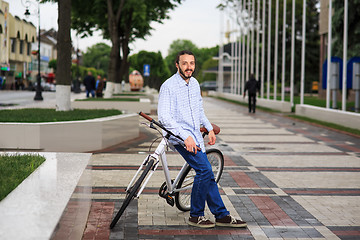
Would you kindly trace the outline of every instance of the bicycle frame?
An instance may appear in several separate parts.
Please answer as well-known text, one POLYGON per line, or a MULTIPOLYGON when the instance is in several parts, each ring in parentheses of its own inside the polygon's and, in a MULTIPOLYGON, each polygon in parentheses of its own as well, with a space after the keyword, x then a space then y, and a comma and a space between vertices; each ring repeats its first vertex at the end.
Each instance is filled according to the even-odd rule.
POLYGON ((167 187, 167 192, 171 195, 176 192, 192 188, 192 185, 185 188, 177 189, 176 186, 188 166, 189 165, 185 162, 174 181, 171 180, 170 173, 168 166, 166 155, 166 150, 168 145, 170 144, 165 137, 164 137, 158 146, 153 154, 149 154, 144 160, 140 166, 126 189, 126 193, 128 191, 135 181, 143 168, 145 167, 150 158, 154 159, 154 164, 149 174, 146 178, 143 184, 138 192, 134 197, 140 198, 139 197, 150 179, 153 174, 156 170, 160 162, 163 168, 166 183, 167 187))

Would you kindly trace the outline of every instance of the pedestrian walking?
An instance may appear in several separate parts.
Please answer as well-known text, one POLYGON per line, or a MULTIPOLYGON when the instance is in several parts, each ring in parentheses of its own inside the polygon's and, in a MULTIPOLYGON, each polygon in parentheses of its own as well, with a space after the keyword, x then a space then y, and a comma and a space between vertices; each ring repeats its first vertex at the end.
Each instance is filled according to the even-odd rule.
POLYGON ((191 199, 190 216, 188 222, 189 225, 204 228, 210 228, 215 226, 242 227, 247 227, 246 222, 236 219, 230 215, 223 202, 220 195, 217 184, 215 181, 211 166, 207 158, 203 138, 199 128, 201 124, 209 131, 209 145, 215 144, 216 137, 211 124, 205 115, 202 103, 201 91, 198 81, 192 76, 195 69, 195 57, 193 53, 189 51, 182 51, 178 53, 175 63, 177 72, 163 83, 160 89, 158 105, 158 113, 159 121, 168 129, 185 140, 184 142, 185 146, 175 138, 169 139, 177 150, 187 162, 196 172, 191 194, 191 199), (211 212, 215 217, 215 223, 203 216, 206 202, 211 212))
POLYGON ((97 97, 101 98, 103 95, 104 81, 101 77, 100 75, 97 76, 96 87, 96 97, 97 97))
POLYGON ((88 75, 84 78, 83 83, 85 85, 86 91, 86 97, 88 98, 91 93, 92 98, 93 97, 95 97, 95 79, 92 75, 92 72, 90 71, 88 71, 88 75))
POLYGON ((246 82, 243 96, 245 99, 246 91, 248 91, 248 103, 249 113, 253 112, 254 114, 256 110, 256 93, 260 91, 260 85, 259 81, 256 80, 254 74, 250 74, 250 79, 246 82))

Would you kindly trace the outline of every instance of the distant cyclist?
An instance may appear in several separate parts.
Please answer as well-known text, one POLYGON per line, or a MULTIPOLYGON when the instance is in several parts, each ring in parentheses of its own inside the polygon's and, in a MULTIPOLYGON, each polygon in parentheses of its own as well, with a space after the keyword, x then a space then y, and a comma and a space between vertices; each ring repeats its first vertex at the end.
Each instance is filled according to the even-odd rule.
POLYGON ((176 149, 196 172, 191 194, 191 200, 190 215, 188 223, 190 225, 203 228, 209 228, 217 226, 242 227, 247 227, 246 222, 236 219, 230 215, 223 202, 220 195, 217 184, 215 181, 211 166, 207 158, 203 138, 200 131, 200 125, 202 125, 209 131, 209 145, 215 144, 216 138, 212 125, 206 117, 203 108, 200 87, 198 81, 192 76, 195 69, 195 57, 193 53, 185 50, 178 53, 175 63, 178 71, 163 83, 160 90, 158 105, 158 116, 161 123, 168 129, 185 140, 185 148, 174 138, 169 138, 176 149), (204 217, 205 202, 207 202, 209 209, 215 217, 215 223, 204 217), (197 151, 197 147, 201 147, 201 151, 197 151))

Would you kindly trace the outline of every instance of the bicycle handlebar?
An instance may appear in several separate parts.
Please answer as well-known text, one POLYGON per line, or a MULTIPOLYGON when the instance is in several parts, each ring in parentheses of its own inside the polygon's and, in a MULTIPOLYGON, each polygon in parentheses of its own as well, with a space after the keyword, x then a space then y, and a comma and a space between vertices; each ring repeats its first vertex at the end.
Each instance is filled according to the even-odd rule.
POLYGON ((153 123, 165 131, 172 136, 173 136, 181 140, 181 141, 185 141, 179 136, 174 134, 169 130, 165 128, 162 124, 153 119, 149 116, 146 114, 142 112, 139 112, 139 115, 143 117, 149 121, 149 122, 153 123))
MULTIPOLYGON (((142 112, 139 112, 139 115, 143 117, 149 121, 149 122, 153 123, 168 133, 168 134, 177 138, 184 142, 184 140, 179 136, 174 134, 169 130, 165 128, 162 124, 153 119, 149 116, 146 114, 142 112)), ((198 149, 196 150, 201 151, 201 148, 199 147, 196 148, 198 149)))

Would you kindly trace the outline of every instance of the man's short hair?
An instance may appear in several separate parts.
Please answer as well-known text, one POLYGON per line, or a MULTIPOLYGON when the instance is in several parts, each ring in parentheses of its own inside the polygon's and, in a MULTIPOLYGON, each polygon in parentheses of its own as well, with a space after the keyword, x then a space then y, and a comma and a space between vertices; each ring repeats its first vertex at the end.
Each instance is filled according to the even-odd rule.
POLYGON ((195 56, 191 51, 187 50, 183 50, 181 51, 177 54, 177 56, 175 62, 175 63, 179 64, 179 60, 180 56, 185 55, 190 55, 194 56, 195 61, 196 63, 196 59, 195 56))

